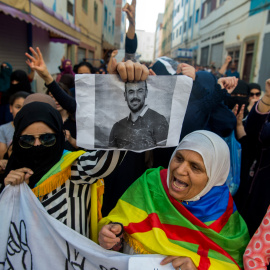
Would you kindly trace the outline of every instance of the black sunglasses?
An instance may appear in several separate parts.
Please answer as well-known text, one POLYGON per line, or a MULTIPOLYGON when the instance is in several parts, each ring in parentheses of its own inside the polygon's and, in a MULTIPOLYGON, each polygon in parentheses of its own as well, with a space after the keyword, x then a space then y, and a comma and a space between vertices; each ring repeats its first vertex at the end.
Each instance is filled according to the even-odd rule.
POLYGON ((259 97, 261 94, 262 93, 258 92, 256 93, 250 93, 250 96, 255 96, 259 97))
POLYGON ((56 142, 56 135, 51 133, 46 133, 38 136, 30 135, 23 135, 19 137, 19 142, 18 140, 19 145, 23 148, 30 148, 33 146, 34 146, 36 138, 39 138, 40 143, 44 146, 47 147, 53 146, 56 142))

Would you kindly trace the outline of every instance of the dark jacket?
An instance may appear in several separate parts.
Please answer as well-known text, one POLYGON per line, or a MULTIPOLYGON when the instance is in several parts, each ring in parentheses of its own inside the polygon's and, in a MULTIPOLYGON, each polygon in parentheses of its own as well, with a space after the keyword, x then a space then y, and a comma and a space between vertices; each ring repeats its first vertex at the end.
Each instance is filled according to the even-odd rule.
POLYGON ((251 236, 255 233, 261 222, 270 204, 270 198, 269 194, 270 190, 270 131, 269 114, 259 114, 256 110, 256 106, 254 106, 248 116, 245 128, 247 135, 241 139, 242 147, 242 155, 245 162, 241 172, 241 181, 239 189, 235 197, 236 206, 246 222, 251 236))

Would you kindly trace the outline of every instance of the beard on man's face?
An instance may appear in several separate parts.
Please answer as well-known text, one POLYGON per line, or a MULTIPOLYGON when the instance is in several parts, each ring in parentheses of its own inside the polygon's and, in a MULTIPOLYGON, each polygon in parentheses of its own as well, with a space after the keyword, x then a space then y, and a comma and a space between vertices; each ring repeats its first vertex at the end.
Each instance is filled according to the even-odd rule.
POLYGON ((130 110, 134 113, 138 112, 139 111, 143 108, 145 101, 145 99, 133 98, 132 99, 127 101, 128 106, 130 110))

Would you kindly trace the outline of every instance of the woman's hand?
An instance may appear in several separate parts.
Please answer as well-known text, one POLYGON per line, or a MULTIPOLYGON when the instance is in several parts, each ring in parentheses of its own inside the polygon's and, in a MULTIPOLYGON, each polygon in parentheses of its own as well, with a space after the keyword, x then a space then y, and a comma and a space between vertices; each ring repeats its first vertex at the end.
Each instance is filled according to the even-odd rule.
POLYGON ((126 3, 124 7, 123 6, 122 11, 126 12, 127 16, 128 19, 130 24, 134 25, 135 28, 135 20, 136 4, 136 0, 132 0, 132 3, 130 4, 126 3))
POLYGON ((108 68, 107 69, 109 74, 119 74, 119 75, 124 82, 142 81, 146 80, 149 74, 149 70, 146 66, 136 62, 135 63, 130 60, 129 60, 125 62, 121 62, 117 63, 116 59, 114 58, 117 54, 118 52, 117 50, 112 52, 110 60, 108 64, 108 68))
POLYGON ((140 64, 141 63, 135 62, 135 63, 130 60, 127 61, 118 63, 116 68, 117 68, 118 73, 123 81, 126 82, 141 81, 145 81, 147 78, 149 74, 149 72, 148 68, 144 65, 140 64))
POLYGON ((224 89, 225 88, 230 95, 233 92, 236 87, 238 83, 238 79, 234 76, 232 77, 223 77, 218 80, 218 85, 219 83, 222 89, 224 89))
POLYGON ((244 114, 245 104, 243 105, 242 106, 239 112, 237 114, 239 106, 240 105, 236 104, 233 109, 232 111, 236 117, 237 121, 236 130, 236 136, 237 140, 239 140, 246 135, 246 134, 243 123, 244 114))
POLYGON ((185 63, 181 63, 177 66, 177 70, 176 73, 179 74, 180 74, 180 73, 189 77, 194 81, 196 77, 196 71, 194 67, 185 63))
POLYGON ((15 170, 11 170, 10 172, 4 180, 4 182, 5 186, 10 184, 11 185, 16 186, 14 185, 18 185, 24 182, 24 180, 27 184, 29 183, 29 179, 31 175, 33 175, 34 172, 30 169, 25 167, 20 169, 15 170))
POLYGON ((0 161, 0 173, 3 173, 5 171, 8 160, 3 159, 1 160, 0 161))
MULTIPOLYGON (((105 249, 110 249, 119 244, 120 242, 121 244, 121 239, 123 236, 123 234, 122 233, 119 237, 115 236, 122 232, 122 227, 120 224, 116 224, 113 223, 103 226, 99 233, 99 237, 98 239, 100 246, 104 248, 105 249)), ((119 248, 120 249, 121 245, 119 248)))
POLYGON ((268 97, 270 97, 270 78, 266 80, 265 87, 265 95, 268 97))
POLYGON ((270 112, 270 78, 266 80, 265 87, 265 93, 261 99, 258 104, 258 108, 257 106, 259 112, 264 113, 270 112))
POLYGON ((38 47, 37 46, 36 51, 31 47, 29 48, 33 55, 32 57, 30 54, 26 53, 24 54, 29 58, 26 62, 27 64, 31 69, 36 71, 39 75, 45 82, 47 85, 54 81, 51 75, 48 71, 47 67, 43 59, 42 53, 38 47))
POLYGON ((68 141, 73 147, 77 149, 78 147, 76 143, 76 139, 74 139, 71 135, 69 130, 65 130, 65 137, 66 141, 68 141))
POLYGON ((159 264, 164 265, 165 265, 169 263, 172 263, 172 265, 175 269, 188 270, 196 270, 197 268, 194 264, 191 258, 190 257, 174 256, 169 256, 162 260, 163 261, 159 264))

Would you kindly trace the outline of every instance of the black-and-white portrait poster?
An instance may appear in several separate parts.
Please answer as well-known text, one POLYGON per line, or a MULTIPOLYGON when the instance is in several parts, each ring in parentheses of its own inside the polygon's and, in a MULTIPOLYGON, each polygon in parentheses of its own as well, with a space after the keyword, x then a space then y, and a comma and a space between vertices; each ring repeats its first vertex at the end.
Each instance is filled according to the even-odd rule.
POLYGON ((129 150, 140 152, 158 147, 172 147, 178 145, 184 118, 192 86, 192 79, 186 76, 149 76, 147 81, 133 82, 124 83, 118 75, 96 75, 82 74, 75 77, 77 108, 76 112, 77 132, 77 145, 87 149, 116 149, 129 150))

